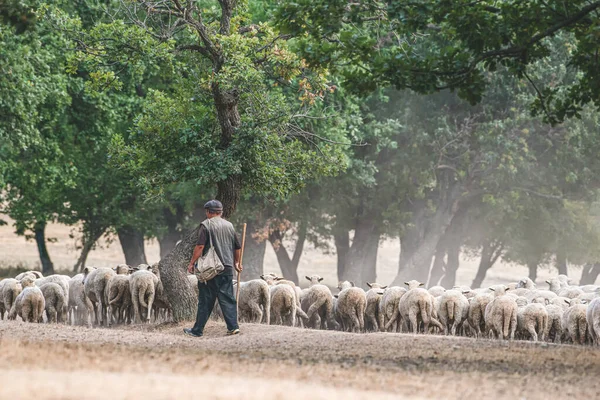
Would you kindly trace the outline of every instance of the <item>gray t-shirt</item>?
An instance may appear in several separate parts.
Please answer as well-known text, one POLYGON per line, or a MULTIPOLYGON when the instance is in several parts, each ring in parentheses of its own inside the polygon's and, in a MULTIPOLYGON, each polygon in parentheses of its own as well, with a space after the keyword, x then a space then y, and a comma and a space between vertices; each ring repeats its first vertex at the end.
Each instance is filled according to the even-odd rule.
POLYGON ((199 230, 197 245, 204 245, 203 256, 205 255, 210 247, 210 239, 212 239, 215 251, 225 268, 223 275, 233 275, 234 254, 235 250, 241 249, 241 245, 238 237, 231 223, 219 217, 214 217, 203 221, 199 230))

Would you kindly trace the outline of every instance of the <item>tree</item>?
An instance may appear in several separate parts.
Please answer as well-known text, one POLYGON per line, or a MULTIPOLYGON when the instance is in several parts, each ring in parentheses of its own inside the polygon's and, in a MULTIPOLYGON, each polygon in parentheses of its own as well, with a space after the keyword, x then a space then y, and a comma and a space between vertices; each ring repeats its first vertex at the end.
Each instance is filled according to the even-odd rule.
POLYGON ((537 112, 543 112, 547 122, 558 123, 569 117, 580 115, 585 104, 600 104, 600 95, 596 89, 600 81, 600 72, 596 58, 597 42, 596 31, 599 2, 581 0, 565 2, 552 0, 540 2, 456 1, 431 0, 418 2, 408 1, 369 1, 355 3, 302 0, 281 2, 276 15, 283 32, 299 38, 302 54, 310 65, 326 65, 343 76, 347 86, 359 91, 370 92, 377 88, 391 86, 397 89, 411 89, 420 93, 433 93, 444 89, 457 90, 460 96, 473 104, 480 102, 488 85, 486 73, 495 73, 504 67, 519 78, 527 79, 532 65, 548 56, 552 49, 552 39, 560 34, 571 37, 574 43, 565 63, 579 73, 573 79, 558 86, 549 82, 542 88, 530 81, 539 95, 531 103, 537 112))

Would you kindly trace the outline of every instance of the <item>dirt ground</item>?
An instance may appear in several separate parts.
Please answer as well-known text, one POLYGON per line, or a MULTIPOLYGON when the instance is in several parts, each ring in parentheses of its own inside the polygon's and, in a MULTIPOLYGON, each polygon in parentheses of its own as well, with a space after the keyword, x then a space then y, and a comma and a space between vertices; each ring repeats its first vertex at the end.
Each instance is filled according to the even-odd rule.
POLYGON ((156 399, 189 397, 215 399, 287 399, 302 398, 455 399, 473 398, 514 399, 596 398, 600 392, 600 349, 578 346, 541 344, 402 334, 356 334, 248 324, 242 325, 242 335, 226 338, 223 323, 210 321, 203 338, 188 338, 181 333, 184 325, 136 326, 106 329, 0 321, 0 398, 71 399, 156 399))

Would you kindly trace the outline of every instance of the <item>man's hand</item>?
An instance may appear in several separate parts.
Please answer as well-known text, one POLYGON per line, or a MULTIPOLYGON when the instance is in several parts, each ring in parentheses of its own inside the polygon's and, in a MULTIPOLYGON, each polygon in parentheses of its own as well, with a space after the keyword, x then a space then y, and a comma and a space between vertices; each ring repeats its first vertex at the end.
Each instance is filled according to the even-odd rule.
POLYGON ((195 264, 191 263, 188 266, 187 271, 190 275, 191 274, 194 272, 194 265, 195 264))
POLYGON ((238 272, 242 272, 243 270, 243 266, 241 264, 237 263, 235 266, 236 271, 238 272))

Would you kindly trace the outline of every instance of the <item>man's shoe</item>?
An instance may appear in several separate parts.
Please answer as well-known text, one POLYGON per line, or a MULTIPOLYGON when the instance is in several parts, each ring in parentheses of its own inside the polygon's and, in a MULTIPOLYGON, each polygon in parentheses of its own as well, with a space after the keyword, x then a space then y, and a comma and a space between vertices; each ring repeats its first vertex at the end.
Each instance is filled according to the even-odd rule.
POLYGON ((234 329, 226 332, 228 333, 225 335, 229 336, 236 335, 240 333, 240 329, 234 329))
POLYGON ((196 334, 191 330, 193 329, 185 328, 183 330, 184 334, 193 337, 201 337, 204 335, 200 334, 201 335, 196 334))

